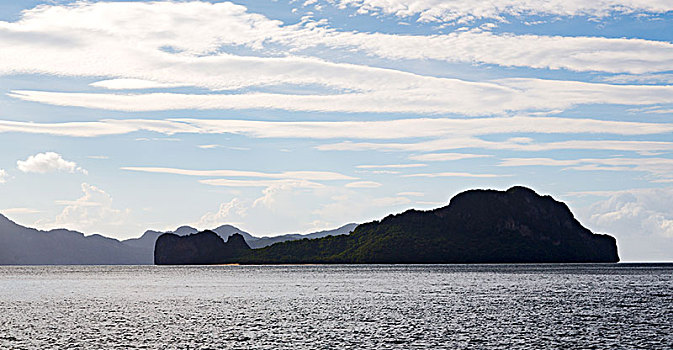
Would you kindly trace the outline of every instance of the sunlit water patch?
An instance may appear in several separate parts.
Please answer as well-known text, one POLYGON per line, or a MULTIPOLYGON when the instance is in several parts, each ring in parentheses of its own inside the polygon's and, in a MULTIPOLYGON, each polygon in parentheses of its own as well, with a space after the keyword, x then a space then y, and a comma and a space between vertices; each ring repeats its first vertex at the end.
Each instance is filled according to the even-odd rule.
POLYGON ((469 348, 480 349, 541 348, 634 348, 673 349, 673 265, 444 265, 422 266, 114 266, 56 266, 0 267, 0 349, 121 348, 209 349, 232 348, 371 348, 469 348))

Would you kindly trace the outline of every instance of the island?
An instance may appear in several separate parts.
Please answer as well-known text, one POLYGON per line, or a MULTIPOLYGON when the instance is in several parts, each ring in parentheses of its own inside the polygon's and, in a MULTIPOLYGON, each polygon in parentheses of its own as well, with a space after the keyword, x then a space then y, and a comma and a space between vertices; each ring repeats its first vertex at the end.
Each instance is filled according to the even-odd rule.
POLYGON ((350 234, 282 242, 258 249, 250 249, 243 239, 232 235, 227 242, 212 232, 206 231, 182 237, 170 234, 160 235, 155 244, 155 264, 223 264, 227 263, 250 264, 334 264, 495 263, 610 263, 619 261, 615 237, 603 234, 595 234, 581 225, 566 205, 548 196, 541 196, 529 188, 517 186, 504 191, 490 190, 468 190, 453 197, 447 206, 428 211, 410 210, 375 221, 359 225, 350 234))

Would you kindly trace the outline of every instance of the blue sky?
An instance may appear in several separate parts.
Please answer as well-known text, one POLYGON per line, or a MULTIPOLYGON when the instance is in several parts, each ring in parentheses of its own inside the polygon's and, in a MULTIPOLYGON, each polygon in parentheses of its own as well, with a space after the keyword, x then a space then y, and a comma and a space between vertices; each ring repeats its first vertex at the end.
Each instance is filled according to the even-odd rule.
POLYGON ((186 223, 203 229, 229 223, 260 236, 313 231, 377 219, 410 208, 429 209, 445 205, 454 194, 470 188, 504 188, 523 184, 567 203, 585 227, 617 236, 622 259, 633 261, 673 260, 673 14, 671 1, 562 1, 374 0, 281 1, 137 2, 4 1, 0 5, 0 185, 0 212, 24 225, 46 229, 62 227, 124 239, 138 236, 146 229, 169 230, 186 223))

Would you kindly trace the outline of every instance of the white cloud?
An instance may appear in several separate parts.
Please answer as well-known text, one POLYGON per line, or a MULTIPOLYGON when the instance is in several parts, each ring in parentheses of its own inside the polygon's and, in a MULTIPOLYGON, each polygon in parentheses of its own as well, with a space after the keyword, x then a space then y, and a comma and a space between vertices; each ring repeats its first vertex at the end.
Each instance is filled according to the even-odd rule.
POLYGON ((112 198, 109 194, 97 187, 86 183, 82 183, 81 188, 83 195, 79 198, 75 200, 69 200, 57 201, 57 204, 66 206, 61 213, 56 216, 54 220, 41 220, 35 223, 38 227, 49 228, 66 228, 87 233, 100 232, 108 234, 113 233, 119 234, 119 232, 114 232, 121 226, 126 224, 130 211, 129 209, 118 209, 113 207, 112 198))
POLYGON ((478 19, 486 19, 504 21, 506 15, 517 16, 529 15, 548 16, 579 16, 602 17, 615 13, 625 14, 638 13, 663 13, 673 10, 673 5, 667 0, 598 0, 594 1, 535 0, 526 1, 508 0, 416 0, 412 1, 404 0, 329 0, 342 8, 353 7, 364 13, 376 14, 380 13, 394 15, 400 17, 418 16, 418 20, 422 22, 455 22, 462 23, 471 22, 478 19))
POLYGON ((673 143, 661 141, 634 141, 612 140, 576 140, 542 143, 523 144, 507 142, 494 142, 472 137, 457 137, 438 140, 410 143, 389 143, 355 142, 347 141, 331 144, 326 144, 315 147, 324 151, 364 151, 368 150, 389 151, 428 152, 466 148, 476 148, 510 150, 527 151, 542 151, 576 149, 611 150, 642 152, 659 151, 673 151, 673 143))
POLYGON ((148 131, 170 135, 178 133, 207 134, 217 134, 232 133, 258 138, 301 138, 326 139, 335 138, 358 139, 393 139, 454 136, 466 136, 517 133, 565 134, 569 133, 631 135, 646 135, 663 134, 673 132, 673 123, 627 122, 580 118, 541 117, 515 116, 513 117, 467 118, 423 118, 376 121, 306 121, 288 122, 221 119, 187 119, 151 120, 146 119, 124 120, 105 119, 100 121, 82 122, 42 123, 7 121, 0 121, 0 132, 13 132, 78 137, 92 137, 125 134, 140 131, 148 131))
POLYGON ((653 180, 657 181, 666 180, 673 180, 673 159, 665 158, 650 158, 643 157, 639 158, 587 158, 562 160, 547 158, 507 158, 502 160, 499 166, 507 166, 511 167, 524 166, 555 166, 564 167, 568 169, 584 171, 635 171, 646 172, 650 174, 653 180))
POLYGON ((350 188, 376 188, 382 186, 380 183, 372 181, 358 181, 356 182, 352 182, 345 185, 345 187, 350 188))
POLYGON ((602 80, 607 82, 614 83, 623 83, 621 84, 630 83, 656 83, 673 84, 673 74, 668 73, 664 73, 660 74, 629 74, 615 75, 602 78, 602 80))
MULTIPOLYGON (((390 59, 430 59, 451 62, 479 63, 545 69, 565 69, 573 71, 597 71, 615 73, 638 73, 658 72, 671 70, 673 63, 668 59, 673 51, 673 43, 636 39, 589 37, 575 37, 499 34, 475 30, 432 36, 400 35, 342 32, 330 31, 326 29, 324 34, 315 39, 315 45, 320 44, 359 50, 368 54, 390 59)), ((624 83, 619 79, 610 81, 624 83)))
POLYGON ((352 180, 357 178, 334 172, 316 171, 291 171, 276 173, 268 173, 253 171, 225 170, 196 170, 158 167, 121 167, 122 170, 156 173, 183 175, 191 176, 212 177, 254 177, 280 179, 307 180, 320 180, 324 181, 337 180, 352 180))
POLYGON ((124 134, 145 130, 169 135, 180 132, 185 133, 197 133, 199 130, 189 125, 189 124, 165 120, 116 120, 107 119, 98 121, 74 122, 48 123, 19 122, 15 121, 0 121, 0 132, 12 132, 42 134, 77 137, 93 137, 124 134))
POLYGON ((647 104, 673 102, 671 87, 623 86, 528 79, 477 82, 426 76, 399 71, 345 63, 334 63, 310 56, 310 48, 317 45, 337 50, 355 50, 389 59, 436 59, 454 62, 480 62, 509 66, 636 73, 672 70, 670 58, 673 47, 670 43, 631 39, 497 35, 489 33, 463 32, 440 36, 405 36, 375 33, 339 32, 309 19, 292 26, 248 12, 245 7, 229 3, 183 2, 132 3, 80 2, 64 6, 41 6, 23 13, 20 21, 0 23, 0 46, 8 48, 0 53, 0 74, 44 74, 68 76, 109 77, 93 86, 116 89, 195 86, 213 90, 234 90, 249 88, 253 91, 276 86, 318 86, 313 95, 273 94, 260 92, 212 94, 101 94, 14 90, 9 96, 25 100, 59 105, 130 111, 188 109, 227 109, 274 108, 298 111, 457 113, 468 115, 490 115, 522 110, 557 110, 588 103, 647 104), (240 56, 227 53, 227 48, 242 46, 268 57, 240 56))
POLYGON ((408 204, 412 201, 405 197, 397 196, 399 197, 388 197, 376 198, 372 199, 370 203, 374 206, 385 207, 396 206, 404 204, 408 204))
POLYGON ((220 147, 222 147, 221 145, 215 144, 207 144, 205 145, 199 145, 196 147, 203 149, 212 149, 220 147))
POLYGON ((425 193, 421 192, 400 192, 395 195, 400 196, 409 196, 420 197, 425 196, 425 193))
POLYGON ((63 171, 72 173, 77 172, 87 174, 86 170, 78 166, 75 162, 64 160, 60 154, 53 152, 45 152, 30 156, 25 160, 21 160, 17 161, 17 168, 23 172, 42 173, 46 173, 59 171, 63 171))
POLYGON ((25 214, 31 214, 40 213, 41 211, 36 209, 20 207, 16 208, 12 208, 0 209, 0 213, 7 215, 16 214, 20 214, 18 215, 25 214))
POLYGON ((486 174, 477 174, 461 172, 441 172, 439 173, 423 173, 415 174, 401 175, 404 177, 426 177, 430 178, 441 177, 463 177, 484 178, 490 178, 499 177, 512 176, 510 175, 486 174))
POLYGON ((239 222, 245 218, 248 209, 240 199, 235 198, 226 203, 222 203, 216 212, 209 212, 203 215, 195 224, 196 227, 205 228, 214 228, 224 224, 231 224, 239 222))
POLYGON ((608 198, 593 205, 584 212, 585 220, 589 227, 598 231, 614 234, 617 238, 622 259, 634 261, 670 261, 673 257, 673 209, 673 188, 657 188, 655 189, 637 189, 608 193, 608 198))
POLYGON ((409 159, 423 161, 450 161, 474 158, 493 157, 490 155, 476 154, 458 153, 430 153, 426 154, 410 156, 409 159))
POLYGON ((91 86, 105 88, 105 89, 116 90, 141 89, 162 88, 166 88, 179 86, 179 84, 170 84, 140 79, 110 79, 108 80, 98 81, 90 84, 91 86))
POLYGON ((283 179, 281 180, 243 180, 221 179, 207 179, 198 181, 201 183, 214 186, 239 187, 267 187, 282 186, 294 188, 321 188, 326 187, 322 184, 310 181, 302 180, 283 179))
MULTIPOLYGON (((227 110, 238 109, 279 109, 293 111, 364 113, 460 114, 470 116, 496 115, 519 111, 540 111, 561 110, 584 104, 607 104, 648 105, 673 102, 673 86, 619 85, 520 78, 476 83, 446 78, 437 78, 374 68, 367 68, 379 72, 381 76, 359 77, 357 81, 341 84, 342 88, 360 91, 336 94, 302 95, 268 93, 212 94, 156 93, 138 94, 78 93, 22 90, 11 91, 8 95, 18 99, 60 106, 69 106, 133 112, 190 109, 204 110, 219 109, 227 110)), ((326 77, 324 81, 339 84, 339 80, 326 77)), ((346 76, 353 76, 357 72, 342 72, 346 76)), ((298 84, 310 84, 316 82, 306 81, 298 84)))
POLYGON ((360 165, 356 166, 357 168, 366 169, 378 169, 399 168, 411 168, 424 167, 428 165, 424 164, 420 164, 416 163, 418 164, 397 164, 375 165, 360 165))
POLYGON ((0 184, 5 184, 9 176, 7 172, 3 169, 0 169, 0 184))

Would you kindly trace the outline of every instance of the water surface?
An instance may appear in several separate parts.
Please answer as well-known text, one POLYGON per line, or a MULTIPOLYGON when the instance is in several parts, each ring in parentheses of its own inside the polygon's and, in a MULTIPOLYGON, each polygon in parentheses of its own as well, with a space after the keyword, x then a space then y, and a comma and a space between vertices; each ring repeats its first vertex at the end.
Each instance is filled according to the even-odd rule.
POLYGON ((386 349, 447 348, 498 349, 523 348, 628 348, 673 349, 673 264, 550 264, 546 265, 443 265, 219 266, 0 266, 0 349, 118 348, 122 349, 321 348, 386 349))

